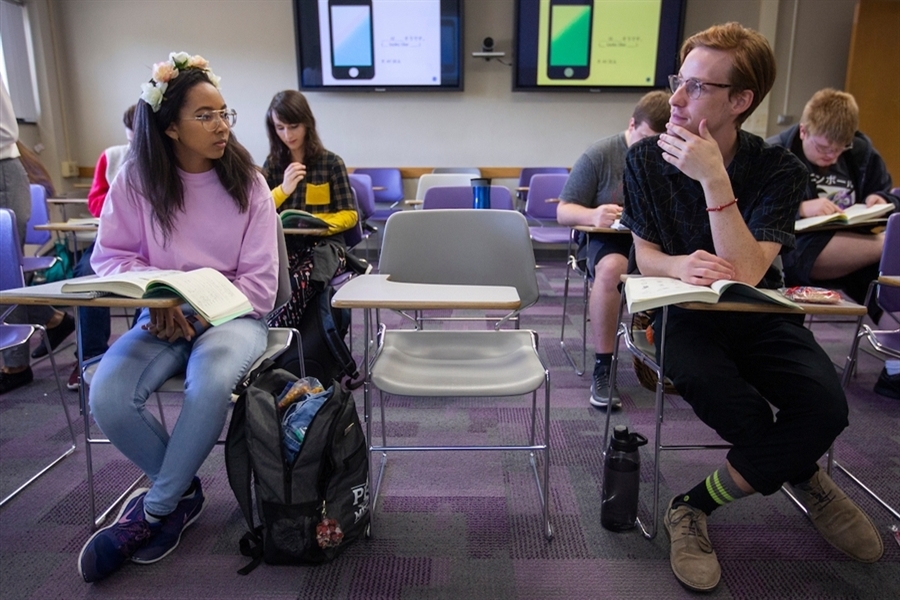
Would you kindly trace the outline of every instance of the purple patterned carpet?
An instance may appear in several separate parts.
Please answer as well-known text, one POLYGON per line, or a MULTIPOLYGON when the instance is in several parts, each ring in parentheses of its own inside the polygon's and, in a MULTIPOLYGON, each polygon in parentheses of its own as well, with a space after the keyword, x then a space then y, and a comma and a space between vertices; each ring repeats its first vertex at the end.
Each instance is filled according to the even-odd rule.
MULTIPOLYGON (((526 457, 520 453, 395 453, 390 455, 372 539, 357 542, 332 564, 316 567, 261 567, 245 577, 235 573, 248 562, 237 550, 245 526, 226 479, 222 449, 216 447, 200 471, 207 494, 207 508, 170 557, 149 567, 130 564, 104 582, 88 585, 77 574, 76 558, 89 533, 83 437, 73 455, 0 510, 0 599, 138 598, 147 599, 448 599, 653 599, 690 597, 670 573, 666 533, 648 542, 636 531, 612 534, 599 526, 603 413, 588 406, 589 377, 578 378, 567 365, 558 344, 564 269, 557 264, 539 269, 542 298, 523 318, 523 327, 537 329, 552 379, 551 518, 556 537, 549 544, 541 534, 539 501, 526 457)), ((717 511, 710 519, 710 535, 723 567, 722 582, 710 598, 900 598, 900 547, 889 532, 891 517, 838 473, 835 480, 870 514, 884 537, 885 555, 877 565, 857 564, 830 547, 783 494, 749 497, 717 511)), ((900 403, 871 392, 882 363, 862 352, 859 369, 848 390, 852 424, 837 441, 838 458, 894 505, 900 505, 900 403)), ((527 432, 529 399, 447 400, 393 400, 389 405, 387 435, 407 443, 519 441, 527 432)), ((0 494, 5 495, 64 447, 67 433, 48 361, 37 364, 35 384, 0 397, 0 494)), ((723 463, 723 451, 689 451, 663 455, 661 502, 691 486, 723 463)), ((653 395, 639 384, 628 360, 618 369, 623 408, 612 420, 653 437, 653 395)), ((110 502, 139 473, 111 447, 94 447, 94 470, 103 501, 110 502)), ((667 398, 665 434, 670 441, 714 441, 716 437, 678 396, 667 398)), ((835 361, 842 364, 852 331, 850 323, 820 322, 812 330, 835 361)), ((641 516, 648 516, 652 499, 652 451, 643 448, 641 516)), ((580 345, 580 303, 570 308, 567 330, 571 345, 580 345)), ((353 345, 362 352, 361 314, 355 313, 353 345)), ((177 416, 179 397, 164 398, 170 425, 177 416)), ((71 369, 71 347, 59 353, 64 379, 71 369)), ((77 394, 66 392, 73 416, 77 414, 77 394)))

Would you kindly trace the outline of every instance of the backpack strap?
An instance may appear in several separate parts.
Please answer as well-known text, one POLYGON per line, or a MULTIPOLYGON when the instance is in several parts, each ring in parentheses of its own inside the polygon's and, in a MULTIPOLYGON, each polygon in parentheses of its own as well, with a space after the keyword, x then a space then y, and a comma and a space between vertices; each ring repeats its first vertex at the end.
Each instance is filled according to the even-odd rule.
POLYGON ((236 572, 242 575, 247 575, 258 567, 262 560, 264 552, 263 541, 263 527, 261 526, 244 534, 239 543, 239 546, 241 555, 252 558, 251 562, 236 572))
POLYGON ((342 373, 352 379, 356 378, 359 374, 356 362, 341 335, 335 322, 331 304, 331 300, 335 292, 334 288, 329 286, 320 296, 318 306, 320 318, 326 344, 339 365, 342 373))

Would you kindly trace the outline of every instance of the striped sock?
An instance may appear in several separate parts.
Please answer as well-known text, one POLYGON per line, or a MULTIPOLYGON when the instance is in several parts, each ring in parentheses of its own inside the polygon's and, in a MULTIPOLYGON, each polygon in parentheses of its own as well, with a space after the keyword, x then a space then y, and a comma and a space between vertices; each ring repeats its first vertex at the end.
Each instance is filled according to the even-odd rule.
POLYGON ((749 495, 740 489, 729 474, 727 467, 723 467, 717 470, 686 493, 679 496, 675 504, 687 504, 701 510, 708 515, 720 506, 749 495))

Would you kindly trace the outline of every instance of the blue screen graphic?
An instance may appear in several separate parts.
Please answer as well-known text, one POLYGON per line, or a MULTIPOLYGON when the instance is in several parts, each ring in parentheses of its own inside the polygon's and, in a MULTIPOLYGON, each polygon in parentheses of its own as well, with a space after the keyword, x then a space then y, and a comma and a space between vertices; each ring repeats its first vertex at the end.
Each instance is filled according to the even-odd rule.
POLYGON ((331 17, 333 53, 333 64, 338 67, 367 66, 372 66, 371 18, 369 6, 351 6, 331 6, 331 17))

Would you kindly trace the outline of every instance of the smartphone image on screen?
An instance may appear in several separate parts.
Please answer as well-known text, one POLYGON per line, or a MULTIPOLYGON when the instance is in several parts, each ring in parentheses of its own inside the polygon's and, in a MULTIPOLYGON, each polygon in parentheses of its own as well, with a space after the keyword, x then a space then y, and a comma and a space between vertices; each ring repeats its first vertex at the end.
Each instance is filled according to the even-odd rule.
POLYGON ((372 13, 372 0, 329 0, 329 12, 332 70, 332 76, 336 79, 371 79, 375 76, 372 13))
POLYGON ((550 9, 547 77, 551 79, 587 79, 590 71, 590 59, 593 0, 551 0, 550 9))

